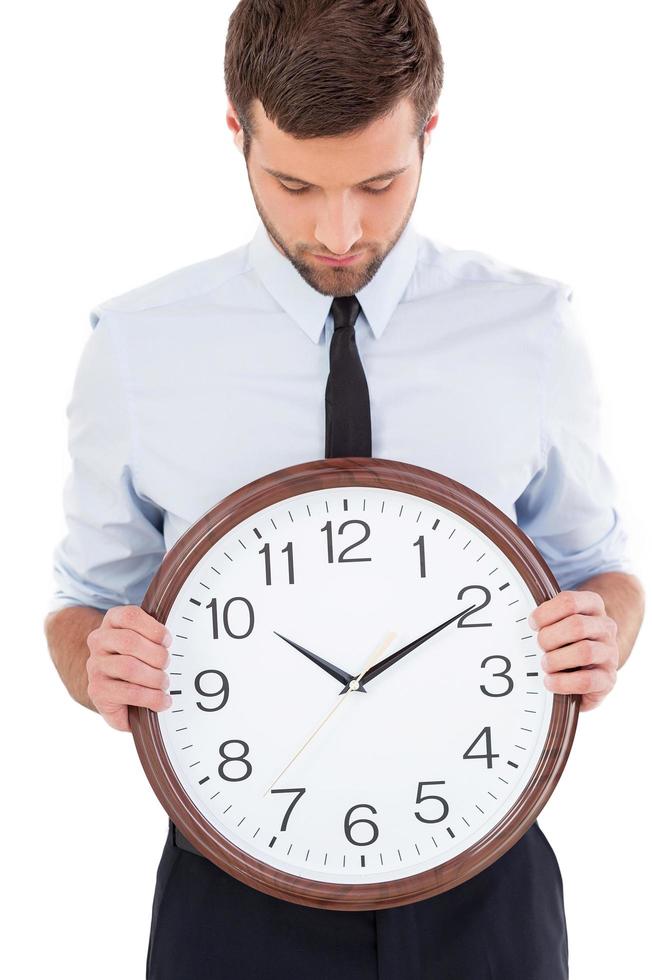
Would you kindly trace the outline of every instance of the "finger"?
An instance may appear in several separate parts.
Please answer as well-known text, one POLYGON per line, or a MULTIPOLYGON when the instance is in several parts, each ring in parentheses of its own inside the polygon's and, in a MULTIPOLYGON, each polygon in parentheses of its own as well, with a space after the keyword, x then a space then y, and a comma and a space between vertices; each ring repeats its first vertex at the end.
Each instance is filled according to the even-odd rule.
POLYGON ((139 633, 155 643, 166 645, 170 645, 172 637, 170 631, 161 623, 138 606, 132 605, 116 606, 108 610, 102 624, 118 628, 125 628, 133 630, 139 633))
POLYGON ((109 713, 120 707, 130 705, 148 708, 155 711, 163 711, 172 704, 172 697, 164 691, 142 686, 116 679, 104 677, 89 683, 88 694, 100 713, 109 713))
POLYGON ((607 670, 598 666, 588 667, 572 672, 564 672, 544 675, 544 684, 548 690, 561 694, 583 694, 609 691, 614 685, 616 672, 607 670))
POLYGON ((612 648, 606 644, 599 641, 583 640, 544 654, 541 658, 541 665, 546 673, 554 673, 558 671, 587 666, 594 664, 602 665, 612 662, 612 648))
POLYGON ((598 594, 589 590, 578 590, 574 591, 562 591, 552 598, 541 603, 528 617, 528 622, 533 629, 540 629, 576 613, 597 614, 604 614, 605 610, 603 598, 598 594))
POLYGON ((102 718, 112 727, 120 731, 131 732, 131 727, 129 723, 128 708, 125 706, 120 706, 114 709, 106 710, 100 714, 102 718))
POLYGON ((544 651, 548 651, 586 639, 599 640, 605 640, 608 634, 605 617, 597 615, 573 614, 563 620, 541 628, 537 635, 537 642, 544 651))
POLYGON ((125 654, 116 654, 108 653, 100 658, 100 666, 105 676, 146 687, 165 690, 169 687, 169 676, 165 670, 152 667, 135 657, 125 654))
POLYGON ((168 648, 152 641, 131 629, 125 629, 112 628, 103 631, 102 640, 102 646, 103 652, 124 654, 132 656, 155 668, 164 668, 171 660, 168 648))
POLYGON ((594 694, 586 694, 581 698, 578 711, 583 712, 591 710, 601 704, 605 697, 605 693, 598 693, 594 694))

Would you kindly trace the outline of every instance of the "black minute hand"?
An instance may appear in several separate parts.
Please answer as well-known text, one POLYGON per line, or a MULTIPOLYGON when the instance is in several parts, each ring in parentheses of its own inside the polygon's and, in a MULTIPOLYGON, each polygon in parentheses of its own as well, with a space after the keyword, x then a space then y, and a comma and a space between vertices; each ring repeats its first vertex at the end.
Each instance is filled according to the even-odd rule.
POLYGON ((364 679, 365 685, 367 683, 397 662, 408 654, 467 613, 474 609, 476 605, 472 605, 466 609, 459 612, 443 623, 421 636, 387 657, 371 668, 366 673, 364 679))
MULTIPOLYGON (((275 631, 272 631, 278 636, 293 647, 326 672, 347 686, 354 678, 353 675, 334 665, 292 640, 275 631)), ((362 690, 362 684, 359 689, 362 690)))

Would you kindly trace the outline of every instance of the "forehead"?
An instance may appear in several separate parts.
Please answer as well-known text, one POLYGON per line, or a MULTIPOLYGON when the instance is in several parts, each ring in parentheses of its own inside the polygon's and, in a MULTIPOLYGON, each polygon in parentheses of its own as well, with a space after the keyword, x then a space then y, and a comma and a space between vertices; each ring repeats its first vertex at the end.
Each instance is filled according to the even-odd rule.
POLYGON ((375 174, 406 167, 416 157, 417 141, 413 134, 414 124, 414 109, 410 100, 404 98, 387 116, 375 120, 358 133, 307 139, 298 139, 280 130, 267 116, 259 100, 253 101, 251 113, 256 133, 252 143, 252 155, 260 167, 323 187, 333 187, 343 184, 347 185, 365 181, 375 174))

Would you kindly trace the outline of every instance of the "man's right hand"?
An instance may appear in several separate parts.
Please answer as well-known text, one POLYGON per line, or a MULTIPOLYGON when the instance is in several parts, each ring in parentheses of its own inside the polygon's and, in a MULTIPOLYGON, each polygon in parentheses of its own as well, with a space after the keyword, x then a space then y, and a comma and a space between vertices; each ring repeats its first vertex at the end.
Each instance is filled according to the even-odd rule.
POLYGON ((88 695, 98 712, 110 726, 121 731, 130 731, 127 705, 136 705, 159 711, 169 708, 173 698, 166 693, 170 680, 165 669, 170 661, 169 648, 172 638, 166 627, 137 605, 114 606, 107 611, 100 625, 88 635, 87 642, 90 653, 86 666, 88 677, 88 695))

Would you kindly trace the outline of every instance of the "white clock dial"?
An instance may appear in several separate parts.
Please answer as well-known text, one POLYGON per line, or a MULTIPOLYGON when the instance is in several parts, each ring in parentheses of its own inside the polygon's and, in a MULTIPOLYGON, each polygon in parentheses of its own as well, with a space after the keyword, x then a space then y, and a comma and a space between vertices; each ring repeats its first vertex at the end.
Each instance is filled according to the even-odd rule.
POLYGON ((397 880, 445 863, 485 836, 510 810, 539 764, 551 717, 553 695, 544 686, 539 647, 526 619, 537 604, 519 573, 493 541, 456 513, 419 496, 385 488, 351 486, 300 493, 257 512, 224 535, 199 561, 178 592, 166 621, 173 635, 170 669, 172 707, 158 715, 163 742, 176 774, 193 804, 220 833, 252 856, 284 872, 323 882, 357 883, 397 880), (454 618, 458 618, 381 671, 361 679, 361 689, 342 694, 388 632, 397 634, 383 656, 388 656, 454 618), (309 742, 304 744, 336 704, 336 708, 309 742))

